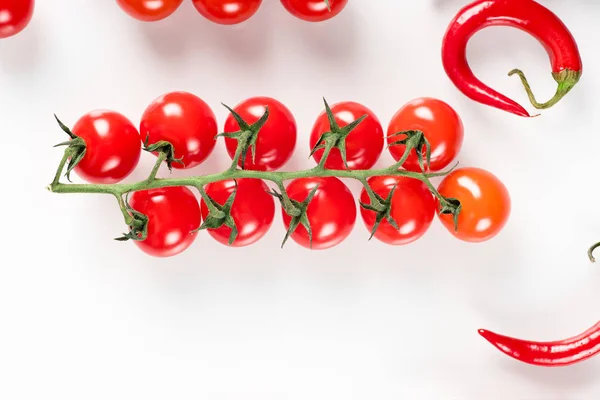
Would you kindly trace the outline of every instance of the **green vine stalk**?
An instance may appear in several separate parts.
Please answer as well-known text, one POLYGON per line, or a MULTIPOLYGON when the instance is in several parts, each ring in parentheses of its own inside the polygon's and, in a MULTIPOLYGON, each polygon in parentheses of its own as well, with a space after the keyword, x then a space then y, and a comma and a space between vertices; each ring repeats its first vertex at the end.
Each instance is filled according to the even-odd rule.
POLYGON ((251 125, 242 120, 232 109, 226 106, 239 123, 241 131, 232 133, 222 133, 218 135, 238 139, 238 147, 230 168, 220 173, 179 178, 158 178, 157 174, 161 165, 166 163, 170 171, 172 163, 181 161, 174 158, 174 148, 169 142, 160 142, 153 144, 144 143, 143 150, 158 154, 156 162, 147 179, 133 183, 101 184, 77 184, 60 182, 67 164, 66 178, 85 155, 85 142, 73 133, 57 118, 60 128, 70 136, 71 140, 60 144, 67 146, 53 180, 47 189, 53 193, 66 194, 82 193, 111 195, 115 197, 130 231, 117 240, 145 240, 148 218, 129 207, 126 196, 134 192, 169 187, 184 186, 197 189, 210 210, 209 216, 200 229, 208 229, 225 225, 232 229, 231 243, 235 240, 236 228, 229 213, 235 194, 228 200, 229 204, 219 205, 204 192, 204 186, 210 183, 227 180, 236 180, 248 178, 262 179, 273 183, 279 191, 268 192, 280 200, 282 208, 293 218, 293 223, 286 235, 286 239, 300 223, 306 225, 307 221, 306 208, 312 197, 307 199, 306 204, 290 199, 287 194, 284 182, 300 178, 321 177, 351 178, 359 181, 365 188, 371 201, 369 205, 361 204, 361 206, 386 216, 387 220, 394 225, 389 212, 391 204, 376 194, 369 186, 368 178, 379 176, 393 176, 413 178, 423 182, 439 201, 441 213, 454 215, 455 228, 461 208, 459 200, 442 197, 429 179, 444 176, 453 171, 431 173, 426 171, 424 159, 429 166, 430 150, 429 144, 421 131, 399 132, 392 136, 400 138, 390 145, 405 145, 406 149, 402 158, 389 167, 380 169, 360 170, 337 170, 325 168, 326 159, 333 149, 339 149, 345 164, 345 141, 350 132, 358 126, 366 116, 364 116, 345 127, 338 126, 326 101, 325 106, 330 122, 330 132, 324 133, 310 154, 319 149, 324 149, 323 156, 318 165, 311 169, 288 172, 277 171, 267 172, 241 169, 238 165, 240 160, 244 160, 248 150, 253 155, 257 137, 262 126, 267 122, 269 114, 268 108, 260 120, 251 125), (414 172, 400 169, 412 151, 417 152, 422 171, 414 172))

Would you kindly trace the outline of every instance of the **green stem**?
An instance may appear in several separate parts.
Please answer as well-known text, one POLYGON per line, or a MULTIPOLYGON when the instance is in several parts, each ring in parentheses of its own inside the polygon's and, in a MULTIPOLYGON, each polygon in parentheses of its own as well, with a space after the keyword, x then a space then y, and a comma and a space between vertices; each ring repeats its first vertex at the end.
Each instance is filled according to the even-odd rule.
POLYGON ((568 69, 558 72, 552 73, 553 77, 558 84, 558 85, 555 95, 548 101, 544 103, 539 103, 535 97, 528 81, 523 72, 518 69, 514 69, 507 74, 511 76, 516 74, 520 79, 531 103, 536 109, 547 109, 558 103, 564 96, 570 92, 573 87, 577 84, 581 76, 581 71, 575 71, 568 69))
POLYGON ((52 191, 52 186, 58 184, 62 175, 63 170, 71 155, 69 149, 66 149, 63 156, 62 160, 60 162, 53 181, 51 185, 47 188, 51 191, 52 191))
POLYGON ((126 225, 131 225, 133 221, 133 219, 131 215, 127 209, 125 202, 123 199, 123 194, 121 193, 115 192, 114 195, 116 198, 118 202, 120 208, 125 220, 126 225))
POLYGON ((167 159, 167 155, 163 152, 160 152, 157 158, 156 164, 154 166, 147 180, 149 183, 154 181, 162 163, 167 159))

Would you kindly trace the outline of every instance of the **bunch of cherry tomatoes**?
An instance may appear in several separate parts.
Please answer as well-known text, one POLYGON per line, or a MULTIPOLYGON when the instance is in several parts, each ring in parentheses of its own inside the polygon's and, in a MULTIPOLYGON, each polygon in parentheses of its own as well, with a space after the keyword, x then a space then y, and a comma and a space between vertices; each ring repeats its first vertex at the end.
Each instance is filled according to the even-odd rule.
MULTIPOLYGON (((214 113, 205 101, 188 92, 171 92, 158 97, 144 110, 138 130, 125 116, 113 111, 93 111, 80 118, 71 131, 86 143, 86 153, 73 170, 88 183, 113 184, 124 180, 138 165, 144 143, 170 142, 174 149, 174 169, 191 169, 203 163, 213 151, 218 141, 218 124, 214 113)), ((510 212, 510 198, 504 185, 492 173, 476 168, 459 168, 445 176, 437 189, 442 196, 460 200, 462 207, 458 220, 459 230, 455 231, 453 216, 439 213, 439 203, 425 183, 411 177, 375 176, 367 180, 371 189, 384 200, 391 196, 390 213, 396 223, 396 228, 383 219, 374 234, 374 238, 391 245, 404 245, 415 241, 427 232, 437 211, 442 224, 459 239, 478 243, 492 238, 504 227, 510 212)), ((393 117, 385 134, 379 119, 369 108, 356 102, 344 101, 330 106, 336 124, 343 127, 362 117, 367 116, 346 138, 346 166, 337 147, 332 150, 323 166, 330 170, 369 170, 377 163, 387 144, 392 157, 398 161, 404 153, 405 145, 396 143, 395 132, 418 130, 423 132, 430 145, 431 157, 426 169, 432 172, 443 170, 455 160, 462 147, 464 132, 462 121, 453 108, 441 100, 430 98, 418 98, 404 105, 393 117)), ((197 237, 194 232, 209 215, 209 205, 184 186, 134 191, 129 198, 130 208, 148 217, 147 239, 134 242, 149 255, 164 257, 176 255, 189 247, 197 237)), ((358 205, 350 190, 342 180, 335 177, 309 177, 291 180, 285 189, 290 199, 302 203, 316 186, 316 192, 306 211, 312 232, 312 247, 307 229, 300 225, 289 237, 300 245, 317 249, 326 249, 338 245, 348 237, 356 222, 358 205)), ((279 170, 290 160, 297 144, 297 127, 295 117, 283 103, 270 97, 254 97, 239 103, 225 121, 223 133, 240 132, 240 124, 234 113, 250 126, 270 112, 258 135, 254 155, 246 154, 244 169, 268 173, 279 170)), ((222 244, 238 247, 251 245, 261 239, 272 226, 276 209, 276 201, 263 179, 226 179, 206 185, 205 192, 216 204, 224 205, 235 190, 231 214, 239 233, 232 245, 228 242, 232 230, 226 226, 207 230, 211 236, 222 244)), ((331 131, 331 123, 326 112, 322 112, 315 121, 308 144, 312 150, 324 133, 331 131)), ((359 208, 366 229, 372 231, 377 221, 377 213, 364 207, 359 208)), ((404 170, 422 172, 414 150, 403 165, 404 170)), ((226 136, 225 145, 231 158, 235 159, 238 141, 226 136)), ((359 199, 362 204, 370 204, 369 194, 363 189, 359 199)), ((282 210, 284 224, 288 230, 292 218, 282 210)), ((314 162, 319 163, 324 150, 313 153, 314 162)))
MULTIPOLYGON (((199 13, 212 22, 225 25, 234 25, 250 19, 259 9, 263 0, 191 0, 199 13)), ((282 5, 293 15, 305 21, 316 22, 324 21, 332 18, 339 14, 345 7, 349 0, 281 0, 282 5)), ((184 0, 117 0, 118 4, 131 16, 142 21, 157 21, 166 18, 175 12, 184 0)))
MULTIPOLYGON (((258 10, 264 0, 192 0, 195 7, 201 15, 213 22, 225 25, 234 25, 250 19, 258 10)), ((324 21, 335 17, 346 7, 348 0, 281 0, 282 5, 293 15, 305 21, 316 22, 324 21)), ((0 0, 0 38, 7 38, 17 34, 27 27, 31 20, 33 15, 35 4, 35 0, 0 0)), ((117 4, 129 15, 141 21, 158 21, 166 18, 174 13, 184 1, 182 0, 116 0, 117 4)))

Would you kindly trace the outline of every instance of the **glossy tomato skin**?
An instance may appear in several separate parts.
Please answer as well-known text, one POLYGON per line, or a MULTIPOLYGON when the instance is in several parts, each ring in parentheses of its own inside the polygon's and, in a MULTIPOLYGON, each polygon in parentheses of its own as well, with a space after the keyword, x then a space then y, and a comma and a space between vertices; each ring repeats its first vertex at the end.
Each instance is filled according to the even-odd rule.
MULTIPOLYGON (((302 178, 292 181, 287 188, 288 195, 292 199, 303 202, 314 187, 318 185, 317 191, 307 210, 307 214, 312 230, 312 250, 322 250, 334 247, 344 241, 350 234, 355 224, 357 214, 356 205, 352 194, 348 187, 339 179, 334 177, 326 178, 302 178)), ((310 243, 308 231, 300 224, 291 236, 292 240, 304 247, 310 249, 310 243)), ((286 229, 290 227, 291 217, 283 210, 283 219, 286 229)))
POLYGON ((24 30, 31 21, 35 7, 34 0, 0 0, 0 39, 14 36, 24 30))
MULTIPOLYGON (((342 128, 366 114, 368 116, 346 137, 346 157, 349 169, 356 170, 369 169, 375 165, 382 153, 385 139, 383 129, 379 120, 371 110, 363 105, 355 102, 346 101, 332 105, 331 109, 338 125, 342 128)), ((326 113, 322 111, 313 127, 310 138, 310 149, 314 147, 323 133, 330 131, 330 124, 326 113)), ((339 170, 346 169, 339 150, 334 148, 329 155, 325 164, 325 168, 339 170)), ((312 156, 317 163, 321 161, 324 150, 320 149, 312 156)))
POLYGON ((113 111, 105 110, 96 110, 82 116, 71 129, 73 133, 83 139, 86 145, 86 152, 84 157, 77 165, 74 170, 81 178, 91 183, 115 184, 121 181, 131 174, 139 162, 141 153, 141 143, 139 133, 131 121, 121 114, 113 111))
POLYGON ((289 12, 296 17, 302 20, 310 22, 320 22, 328 20, 337 16, 346 6, 349 0, 330 0, 331 11, 328 10, 325 0, 281 0, 281 2, 288 12, 289 12))
POLYGON ((136 245, 144 252, 155 257, 171 257, 179 254, 188 248, 195 240, 197 233, 191 233, 200 226, 201 218, 200 207, 194 194, 186 187, 169 187, 135 192, 130 196, 129 203, 132 208, 148 217, 147 238, 142 241, 135 241, 136 245))
MULTIPOLYGON (((388 128, 388 145, 404 137, 389 137, 395 133, 410 130, 420 130, 429 141, 431 148, 431 162, 428 168, 432 171, 439 171, 447 167, 456 158, 462 147, 464 136, 464 129, 462 121, 457 112, 449 104, 437 99, 424 97, 416 99, 406 104, 394 115, 388 128)), ((402 168, 416 172, 421 172, 416 152, 412 151, 402 168)), ((398 145, 389 147, 391 154, 396 161, 401 159, 405 150, 405 145, 398 145)))
POLYGON ((116 0, 118 5, 130 16, 141 21, 148 22, 158 21, 166 18, 173 14, 179 7, 182 4, 183 0, 116 0))
MULTIPOLYGON (((297 142, 297 127, 295 118, 286 106, 280 102, 270 97, 255 97, 246 100, 239 104, 234 109, 250 126, 261 118, 266 111, 265 107, 269 107, 269 117, 266 123, 259 131, 256 147, 255 162, 252 161, 252 153, 248 151, 243 169, 263 171, 274 171, 280 169, 291 158, 297 142)), ((230 113, 226 121, 224 132, 235 132, 241 129, 230 113)), ((225 142, 229 156, 233 159, 236 152, 238 140, 226 137, 225 142)), ((241 168, 241 158, 239 164, 241 168)))
POLYGON ((193 0, 193 4, 199 13, 209 20, 218 24, 227 25, 235 25, 250 19, 258 10, 262 4, 262 0, 193 0))
MULTIPOLYGON (((391 215, 400 229, 396 229, 384 219, 379 226, 374 237, 384 243, 392 245, 404 245, 414 242, 423 236, 431 226, 436 210, 436 203, 435 198, 424 183, 413 178, 388 176, 371 177, 368 182, 373 191, 386 200, 392 189, 396 186, 391 205, 391 215)), ((371 232, 376 222, 376 213, 360 207, 361 215, 367 229, 371 232)), ((362 203, 371 204, 367 191, 363 188, 360 199, 362 203)))
POLYGON ((493 174, 483 169, 470 167, 455 170, 443 179, 438 189, 439 193, 443 196, 458 199, 463 207, 458 220, 458 232, 455 232, 452 215, 439 215, 441 222, 455 237, 467 242, 482 242, 492 239, 503 229, 509 218, 511 210, 511 201, 509 193, 504 184, 493 174))
MULTIPOLYGON (((272 225, 275 213, 275 199, 268 193, 269 187, 260 179, 238 179, 237 184, 237 190, 235 199, 231 210, 231 214, 238 230, 238 235, 231 247, 244 247, 255 243, 264 237, 272 225)), ((232 179, 208 184, 205 188, 206 193, 219 204, 223 205, 235 189, 235 183, 232 179)), ((208 229, 208 233, 221 244, 228 245, 231 229, 225 226, 215 229, 208 229)), ((201 210, 203 221, 210 214, 205 202, 201 200, 201 210)))
POLYGON ((188 92, 172 92, 156 98, 148 107, 143 114, 140 126, 140 133, 143 140, 149 137, 149 144, 155 143, 159 141, 168 141, 174 146, 175 159, 182 159, 183 164, 178 162, 173 163, 173 167, 179 169, 188 169, 196 167, 206 160, 213 151, 216 143, 217 127, 216 116, 209 106, 200 98, 188 92))

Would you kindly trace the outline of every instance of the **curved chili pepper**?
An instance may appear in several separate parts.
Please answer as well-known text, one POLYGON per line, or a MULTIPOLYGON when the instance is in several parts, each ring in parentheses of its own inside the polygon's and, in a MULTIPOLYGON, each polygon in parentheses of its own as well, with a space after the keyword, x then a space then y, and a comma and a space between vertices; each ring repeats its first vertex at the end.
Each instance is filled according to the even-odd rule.
POLYGON ((552 76, 558 84, 557 92, 552 99, 545 103, 538 103, 523 72, 518 69, 510 70, 509 77, 515 74, 520 77, 532 105, 538 109, 546 109, 560 101, 578 82, 582 73, 582 63, 577 44, 571 33, 562 21, 550 10, 533 0, 478 0, 460 10, 447 29, 444 39, 442 50, 443 66, 448 76, 461 92, 470 98, 478 102, 510 112, 520 116, 530 117, 530 115, 521 105, 483 84, 473 73, 466 58, 467 43, 474 34, 487 26, 507 26, 517 28, 530 34, 542 44, 549 55, 552 66, 552 76))
POLYGON ((539 366, 552 367, 565 366, 577 363, 590 358, 600 352, 600 322, 585 332, 575 337, 563 340, 550 342, 537 342, 513 338, 482 329, 479 330, 479 334, 487 340, 499 350, 511 357, 525 363, 539 366))

